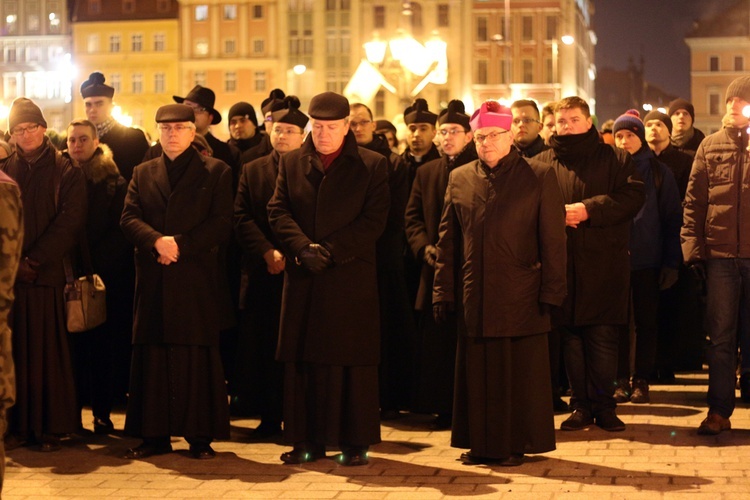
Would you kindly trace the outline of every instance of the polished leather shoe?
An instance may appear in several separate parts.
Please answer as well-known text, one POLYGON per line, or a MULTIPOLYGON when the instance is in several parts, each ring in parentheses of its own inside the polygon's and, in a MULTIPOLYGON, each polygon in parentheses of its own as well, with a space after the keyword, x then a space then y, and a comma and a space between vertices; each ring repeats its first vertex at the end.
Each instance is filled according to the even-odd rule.
POLYGON ((697 431, 698 435, 716 435, 722 432, 722 431, 731 429, 731 423, 729 419, 709 411, 708 415, 701 423, 697 431))
POLYGON ((171 444, 162 445, 151 443, 144 443, 134 448, 128 449, 125 454, 125 458, 130 459, 142 459, 157 455, 166 454, 172 452, 172 448, 171 444))
POLYGON ((498 465, 506 467, 510 467, 519 466, 523 464, 524 460, 524 454, 512 454, 507 458, 498 462, 498 465))
POLYGON ((463 452, 460 456, 459 460, 463 463, 467 465, 474 465, 487 464, 492 462, 496 460, 487 457, 483 457, 473 454, 470 452, 463 452))
POLYGON ((336 457, 336 461, 341 465, 346 466, 360 466, 367 465, 369 461, 367 454, 367 448, 362 449, 355 449, 344 451, 336 457))
POLYGON ((313 462, 319 459, 325 458, 325 449, 294 448, 290 451, 282 453, 280 457, 281 461, 286 464, 295 465, 313 462))
POLYGON ((110 418, 103 418, 95 417, 93 421, 94 434, 101 435, 110 434, 114 432, 114 427, 113 423, 110 418))
POLYGON ((574 431, 581 430, 593 424, 594 421, 590 414, 582 410, 576 409, 566 420, 561 423, 560 429, 564 431, 574 431))
POLYGON ((53 452, 61 450, 60 438, 56 436, 48 435, 43 435, 39 448, 39 451, 44 452, 53 452))
POLYGON ((216 454, 212 447, 207 443, 199 443, 195 444, 190 444, 189 451, 192 457, 196 459, 212 459, 216 457, 216 454))
POLYGON ((596 425, 602 429, 609 432, 618 432, 623 431, 627 428, 623 421, 618 418, 614 410, 607 410, 596 415, 596 425))

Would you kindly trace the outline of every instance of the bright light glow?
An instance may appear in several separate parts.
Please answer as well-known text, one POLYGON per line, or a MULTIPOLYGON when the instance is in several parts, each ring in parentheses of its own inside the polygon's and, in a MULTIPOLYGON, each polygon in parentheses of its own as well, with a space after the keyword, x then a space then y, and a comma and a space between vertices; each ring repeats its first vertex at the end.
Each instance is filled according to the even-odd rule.
POLYGON ((7 118, 9 114, 10 109, 7 105, 3 104, 0 104, 0 120, 4 122, 7 118))
POLYGON ((642 105, 643 110, 649 112, 653 109, 653 106, 651 104, 647 103, 646 103, 642 105))
POLYGON ((120 123, 128 127, 132 126, 133 118, 122 111, 121 106, 117 105, 112 108, 112 117, 120 123))
POLYGON ((667 108, 661 107, 660 107, 656 110, 664 114, 667 114, 667 108))
POLYGON ((11 14, 6 17, 6 22, 9 24, 16 22, 17 18, 17 16, 11 14))
POLYGON ((352 102, 371 102, 382 85, 392 93, 396 93, 396 89, 385 80, 380 72, 367 61, 363 59, 342 93, 352 102))
POLYGON ((448 64, 447 61, 447 43, 441 39, 436 34, 425 44, 428 54, 429 52, 431 58, 438 63, 437 66, 430 74, 429 82, 436 84, 443 84, 447 83, 448 64))
POLYGON ((301 75, 305 73, 307 69, 305 65, 301 64, 300 64, 293 66, 293 72, 297 75, 301 75))
POLYGON ((52 21, 56 18, 56 14, 54 13, 50 13, 48 17, 50 21, 52 21))
POLYGON ((387 47, 387 43, 379 39, 376 34, 376 37, 371 41, 364 44, 363 46, 365 50, 366 57, 368 61, 374 64, 381 64, 384 60, 387 47))
POLYGON ((391 50, 395 58, 397 58, 405 68, 416 75, 423 76, 426 74, 434 62, 424 45, 423 45, 411 37, 404 37, 391 42, 391 50), (397 42, 394 46, 394 41, 397 42))
POLYGON ((564 35, 561 37, 561 41, 566 45, 571 45, 573 44, 575 40, 573 36, 571 35, 564 35))
POLYGON ((750 105, 746 106, 745 106, 742 111, 743 116, 748 117, 750 117, 750 105))

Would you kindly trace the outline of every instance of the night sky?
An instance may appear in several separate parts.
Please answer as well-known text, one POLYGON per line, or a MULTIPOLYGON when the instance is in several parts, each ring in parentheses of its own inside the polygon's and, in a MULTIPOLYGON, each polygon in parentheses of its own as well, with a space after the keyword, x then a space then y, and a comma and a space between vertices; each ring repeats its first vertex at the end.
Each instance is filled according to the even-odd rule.
POLYGON ((734 4, 736 0, 594 0, 595 9, 593 25, 598 41, 595 51, 595 62, 598 69, 609 67, 620 70, 626 69, 630 55, 638 65, 641 55, 645 56, 645 80, 660 87, 667 92, 690 99, 689 62, 689 50, 684 41, 685 34, 691 29, 693 20, 721 11, 734 4))

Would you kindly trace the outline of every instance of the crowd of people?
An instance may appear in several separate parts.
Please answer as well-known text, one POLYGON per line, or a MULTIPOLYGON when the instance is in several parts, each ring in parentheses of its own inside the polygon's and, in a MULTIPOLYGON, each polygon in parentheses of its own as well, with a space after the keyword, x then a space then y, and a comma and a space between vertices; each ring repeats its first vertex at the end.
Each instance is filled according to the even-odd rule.
POLYGON ((282 439, 292 448, 280 456, 283 463, 300 464, 323 458, 335 447, 340 465, 368 464, 368 448, 380 441, 380 422, 411 412, 434 415, 430 429, 449 429, 464 464, 521 465, 525 455, 555 449, 554 412, 570 412, 559 429, 572 432, 594 425, 612 433, 626 429, 616 412, 617 403, 649 404, 651 384, 673 382, 675 369, 700 369, 704 344, 709 368, 708 413, 697 432, 714 435, 730 428, 737 369, 742 400, 750 399, 750 355, 737 366, 737 350, 750 353, 750 190, 747 186, 750 76, 729 84, 722 130, 707 137, 693 126, 695 108, 683 98, 671 102, 667 113, 629 110, 597 131, 587 102, 575 95, 541 107, 527 98, 507 106, 488 100, 470 115, 458 99, 436 114, 422 98, 404 110, 405 141, 399 145, 395 126, 374 116, 367 106, 330 91, 314 96, 304 114, 299 99, 275 88, 261 105, 262 128, 251 103, 237 102, 228 112, 229 142, 220 141, 210 132, 224 117, 214 108, 215 92, 199 85, 156 111, 157 141, 152 144, 142 130, 121 126, 111 115, 115 89, 95 72, 80 86, 87 118, 71 121, 58 143, 48 129, 42 110, 31 99, 17 98, 11 107, 0 169, 0 296, 2 411, 7 411, 6 450, 27 445, 48 453, 60 449, 61 439, 83 433, 82 410, 90 406, 97 435, 115 432, 110 413, 117 404, 126 405, 125 434, 143 439, 125 455, 134 460, 172 451, 172 436, 184 436, 194 459, 214 458, 213 439, 230 439, 230 416, 261 418, 252 439, 282 439), (107 322, 87 332, 66 331, 63 260, 69 258, 80 273, 85 246, 107 287, 107 322), (694 339, 692 353, 678 351, 694 339))

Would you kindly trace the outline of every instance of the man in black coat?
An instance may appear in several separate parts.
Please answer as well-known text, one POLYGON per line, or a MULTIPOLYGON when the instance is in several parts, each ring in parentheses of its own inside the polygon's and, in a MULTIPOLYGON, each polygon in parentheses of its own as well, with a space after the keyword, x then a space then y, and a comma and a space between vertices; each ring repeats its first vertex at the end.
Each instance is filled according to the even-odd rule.
POLYGON ((312 132, 301 148, 281 157, 275 193, 268 206, 269 222, 284 251, 287 261, 277 359, 285 364, 284 413, 284 440, 295 447, 281 455, 281 461, 290 464, 309 462, 324 457, 326 445, 341 447, 340 464, 347 465, 366 465, 368 447, 381 441, 378 405, 379 315, 376 268, 376 242, 385 228, 389 206, 387 179, 387 160, 381 155, 359 147, 348 126, 349 104, 346 98, 331 91, 314 96, 308 108, 312 121, 312 132))
POLYGON ((617 417, 613 382, 616 378, 619 328, 628 323, 629 284, 630 270, 628 248, 630 224, 644 201, 643 181, 635 177, 634 164, 627 153, 600 142, 598 133, 592 123, 588 105, 583 99, 573 95, 560 101, 555 106, 556 134, 550 138, 551 149, 538 154, 535 159, 554 166, 565 204, 568 245, 568 294, 562 308, 553 318, 553 324, 561 329, 565 364, 572 391, 571 406, 575 412, 561 424, 561 430, 580 430, 594 423, 608 431, 623 431, 626 425, 617 417))
POLYGON ((435 261, 437 254, 438 229, 449 175, 453 169, 476 160, 477 155, 469 120, 463 102, 453 99, 438 117, 438 135, 441 139, 443 154, 441 158, 428 162, 417 170, 405 216, 406 234, 411 254, 420 266, 420 280, 414 307, 418 314, 418 326, 414 362, 416 371, 412 411, 438 414, 431 427, 438 429, 450 427, 453 409, 453 386, 457 325, 453 314, 442 324, 435 324, 432 313, 432 295, 435 261))
POLYGON ((219 350, 220 312, 224 305, 219 302, 227 297, 220 261, 220 249, 231 236, 233 200, 230 169, 222 162, 199 154, 191 145, 195 132, 193 108, 179 103, 160 107, 156 115, 163 152, 162 156, 139 165, 129 186, 121 221, 122 230, 135 247, 136 280, 131 381, 125 428, 126 434, 143 437, 143 444, 127 451, 126 458, 138 459, 171 451, 170 435, 184 436, 190 444, 190 453, 194 458, 207 459, 216 456, 210 444, 214 438, 225 439, 229 437, 229 419, 225 381, 219 350))
POLYGON ((375 124, 371 110, 365 104, 355 103, 350 106, 349 124, 359 146, 383 155, 388 159, 388 185, 390 193, 390 205, 388 219, 385 230, 377 242, 377 267, 380 302, 381 336, 381 360, 379 372, 381 419, 386 420, 399 417, 399 411, 410 408, 410 392, 412 376, 412 351, 414 324, 404 274, 404 212, 408 196, 408 171, 401 158, 391 151, 385 138, 375 132, 375 124))
POLYGON ((82 84, 80 89, 84 102, 87 119, 96 125, 99 141, 109 146, 113 153, 115 163, 118 167, 122 176, 128 181, 132 178, 133 168, 141 162, 149 147, 148 141, 141 130, 125 126, 117 122, 112 116, 114 88, 105 84, 105 78, 102 73, 94 72, 82 84))
POLYGON ((272 231, 268 220, 267 205, 275 190, 279 162, 282 156, 300 147, 304 138, 304 129, 310 119, 298 109, 300 102, 296 96, 286 96, 287 107, 272 114, 274 122, 270 136, 274 152, 244 165, 235 201, 234 212, 235 235, 242 250, 242 286, 240 290, 241 332, 238 340, 235 391, 238 403, 244 407, 256 409, 260 416, 260 424, 253 433, 253 438, 262 439, 281 434, 283 390, 283 365, 275 360, 279 326, 284 276, 283 272, 287 264, 280 244, 272 231))
POLYGON ((530 158, 549 148, 540 134, 542 128, 542 124, 537 104, 533 100, 522 99, 516 101, 511 104, 510 108, 513 114, 512 131, 514 135, 514 146, 522 157, 530 158))
POLYGON ((254 107, 249 103, 245 102, 238 102, 229 109, 228 116, 228 126, 231 138, 229 139, 228 144, 235 147, 242 153, 257 145, 262 141, 265 134, 265 128, 258 130, 258 125, 257 118, 254 107))
POLYGON ((694 106, 689 101, 679 98, 670 102, 668 112, 672 122, 672 130, 670 140, 672 144, 680 151, 684 152, 694 158, 698 147, 705 137, 705 135, 701 130, 694 128, 695 115, 694 106))

